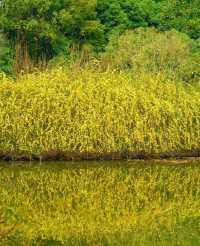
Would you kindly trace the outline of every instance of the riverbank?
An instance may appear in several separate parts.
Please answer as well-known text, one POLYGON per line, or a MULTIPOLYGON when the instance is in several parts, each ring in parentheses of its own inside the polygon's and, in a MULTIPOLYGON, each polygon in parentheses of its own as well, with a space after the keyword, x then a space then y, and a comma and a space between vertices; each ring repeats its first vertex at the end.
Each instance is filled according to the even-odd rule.
POLYGON ((177 152, 150 153, 143 153, 145 152, 137 153, 131 152, 123 153, 115 152, 117 153, 111 152, 113 153, 84 153, 68 152, 68 153, 56 151, 52 151, 38 155, 34 155, 24 154, 18 155, 10 153, 0 153, 0 161, 85 161, 83 160, 89 161, 98 160, 96 161, 111 160, 181 160, 179 159, 191 160, 191 158, 197 159, 200 158, 200 151, 196 150, 198 151, 186 151, 177 153, 177 152))
POLYGON ((1 78, 0 87, 0 160, 84 160, 145 159, 159 159, 172 158, 199 157, 200 149, 200 84, 186 84, 182 82, 168 80, 160 75, 143 74, 137 75, 130 72, 119 72, 112 70, 104 72, 94 71, 90 69, 74 70, 67 70, 57 69, 57 70, 32 74, 21 76, 15 81, 8 78, 1 78))

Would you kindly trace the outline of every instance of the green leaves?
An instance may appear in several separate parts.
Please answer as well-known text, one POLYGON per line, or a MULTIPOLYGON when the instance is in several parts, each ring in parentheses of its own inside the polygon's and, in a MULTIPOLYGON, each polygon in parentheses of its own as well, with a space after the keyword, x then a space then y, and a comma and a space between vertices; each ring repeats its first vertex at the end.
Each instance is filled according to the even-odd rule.
MULTIPOLYGON (((20 44, 20 52, 19 56, 22 56, 20 60, 26 59, 22 55, 28 52, 30 58, 38 62, 42 57, 46 57, 47 60, 60 53, 57 46, 54 46, 57 42, 64 45, 71 40, 82 45, 86 43, 95 44, 99 41, 99 46, 102 45, 104 31, 103 27, 96 18, 96 0, 64 0, 66 1, 59 0, 55 1, 51 0, 46 1, 36 0, 24 0, 26 1, 18 0, 14 1, 8 0, 4 0, 4 7, 2 7, 0 21, 3 31, 7 34, 10 40, 15 44, 20 44), (65 43, 62 39, 66 39, 65 43), (61 42, 58 42, 60 38, 61 42)), ((61 52, 65 47, 60 47, 61 52)))
POLYGON ((172 0, 174 1, 165 0, 161 1, 157 5, 157 14, 156 16, 157 20, 157 24, 160 29, 165 30, 173 28, 186 33, 192 38, 196 39, 200 37, 200 7, 199 2, 198 0, 190 1, 182 0, 184 1, 172 0))
POLYGON ((2 71, 8 74, 10 74, 12 71, 12 53, 11 48, 9 44, 6 40, 4 36, 0 33, 0 71, 2 71))
POLYGON ((43 58, 46 64, 51 59, 57 56, 70 54, 70 44, 77 46, 80 52, 85 46, 91 46, 91 51, 100 52, 104 50, 106 45, 113 35, 122 33, 128 29, 134 29, 140 27, 148 27, 153 26, 162 31, 174 29, 187 34, 193 39, 200 39, 200 11, 199 0, 189 1, 183 0, 181 1, 175 0, 83 0, 16 0, 1 0, 0 11, 0 27, 11 43, 13 48, 17 46, 20 47, 20 52, 16 52, 16 63, 22 64, 22 61, 29 58, 33 64, 39 64, 43 58))

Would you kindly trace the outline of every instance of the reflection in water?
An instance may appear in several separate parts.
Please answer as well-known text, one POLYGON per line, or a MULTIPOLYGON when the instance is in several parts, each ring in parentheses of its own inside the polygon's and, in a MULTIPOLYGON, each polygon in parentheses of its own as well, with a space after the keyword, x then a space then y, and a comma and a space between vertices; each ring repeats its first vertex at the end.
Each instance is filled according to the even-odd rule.
MULTIPOLYGON (((9 238, 1 239, 9 245, 11 240, 23 241, 27 245, 33 244, 38 245, 111 245, 179 245, 200 245, 200 239, 200 163, 196 160, 190 162, 180 161, 156 161, 147 162, 143 161, 71 162, 25 163, 1 163, 0 168, 0 208, 9 227, 17 223, 16 229, 10 232, 9 238)), ((0 234, 2 228, 0 224, 0 234)))

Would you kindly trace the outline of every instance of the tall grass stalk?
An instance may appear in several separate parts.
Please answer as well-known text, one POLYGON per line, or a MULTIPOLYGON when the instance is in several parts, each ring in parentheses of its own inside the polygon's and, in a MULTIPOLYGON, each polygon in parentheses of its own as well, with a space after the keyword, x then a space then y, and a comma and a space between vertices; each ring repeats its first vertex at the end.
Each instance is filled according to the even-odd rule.
POLYGON ((0 82, 0 152, 7 152, 37 154, 52 150, 83 152, 109 152, 144 151, 148 153, 155 153, 169 151, 195 150, 200 148, 200 84, 188 85, 164 79, 161 75, 153 76, 146 74, 137 75, 130 72, 118 72, 113 70, 99 73, 86 68, 78 71, 71 70, 65 71, 61 69, 21 76, 16 81, 3 77, 0 82))

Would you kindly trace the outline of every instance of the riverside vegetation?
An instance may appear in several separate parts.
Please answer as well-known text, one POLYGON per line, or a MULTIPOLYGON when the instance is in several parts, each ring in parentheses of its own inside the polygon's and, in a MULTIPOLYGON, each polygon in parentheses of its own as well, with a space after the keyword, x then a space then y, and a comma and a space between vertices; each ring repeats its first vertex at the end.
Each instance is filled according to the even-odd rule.
POLYGON ((173 29, 186 34, 195 42, 199 45, 200 35, 200 15, 199 0, 187 1, 189 0, 87 0, 51 0, 47 1, 39 0, 26 0, 25 2, 20 0, 0 0, 0 69, 7 73, 19 72, 22 70, 29 71, 32 66, 43 67, 50 61, 62 57, 68 60, 72 50, 91 52, 96 55, 105 50, 106 46, 113 35, 120 35, 126 30, 134 29, 140 27, 155 27, 157 30, 166 31, 173 29))
POLYGON ((200 70, 198 51, 198 45, 185 35, 181 34, 176 31, 160 32, 154 29, 139 29, 129 31, 111 40, 106 50, 99 58, 89 57, 85 60, 85 55, 73 59, 67 64, 59 64, 49 63, 49 68, 45 71, 37 71, 27 74, 19 74, 15 79, 2 74, 0 81, 0 148, 1 156, 11 155, 11 159, 19 155, 30 156, 30 160, 34 155, 40 157, 45 153, 55 152, 92 153, 148 153, 176 152, 193 151, 199 157, 200 139, 200 84, 198 74, 200 70))
POLYGON ((5 153, 39 155, 53 150, 65 152, 96 152, 100 153, 111 152, 137 152, 154 153, 175 151, 179 152, 189 150, 199 150, 200 136, 200 84, 192 85, 179 82, 174 82, 160 76, 143 75, 135 77, 134 73, 113 71, 99 72, 86 69, 76 71, 67 71, 60 69, 45 73, 32 74, 20 77, 16 81, 6 78, 1 79, 0 88, 0 152, 5 153))

